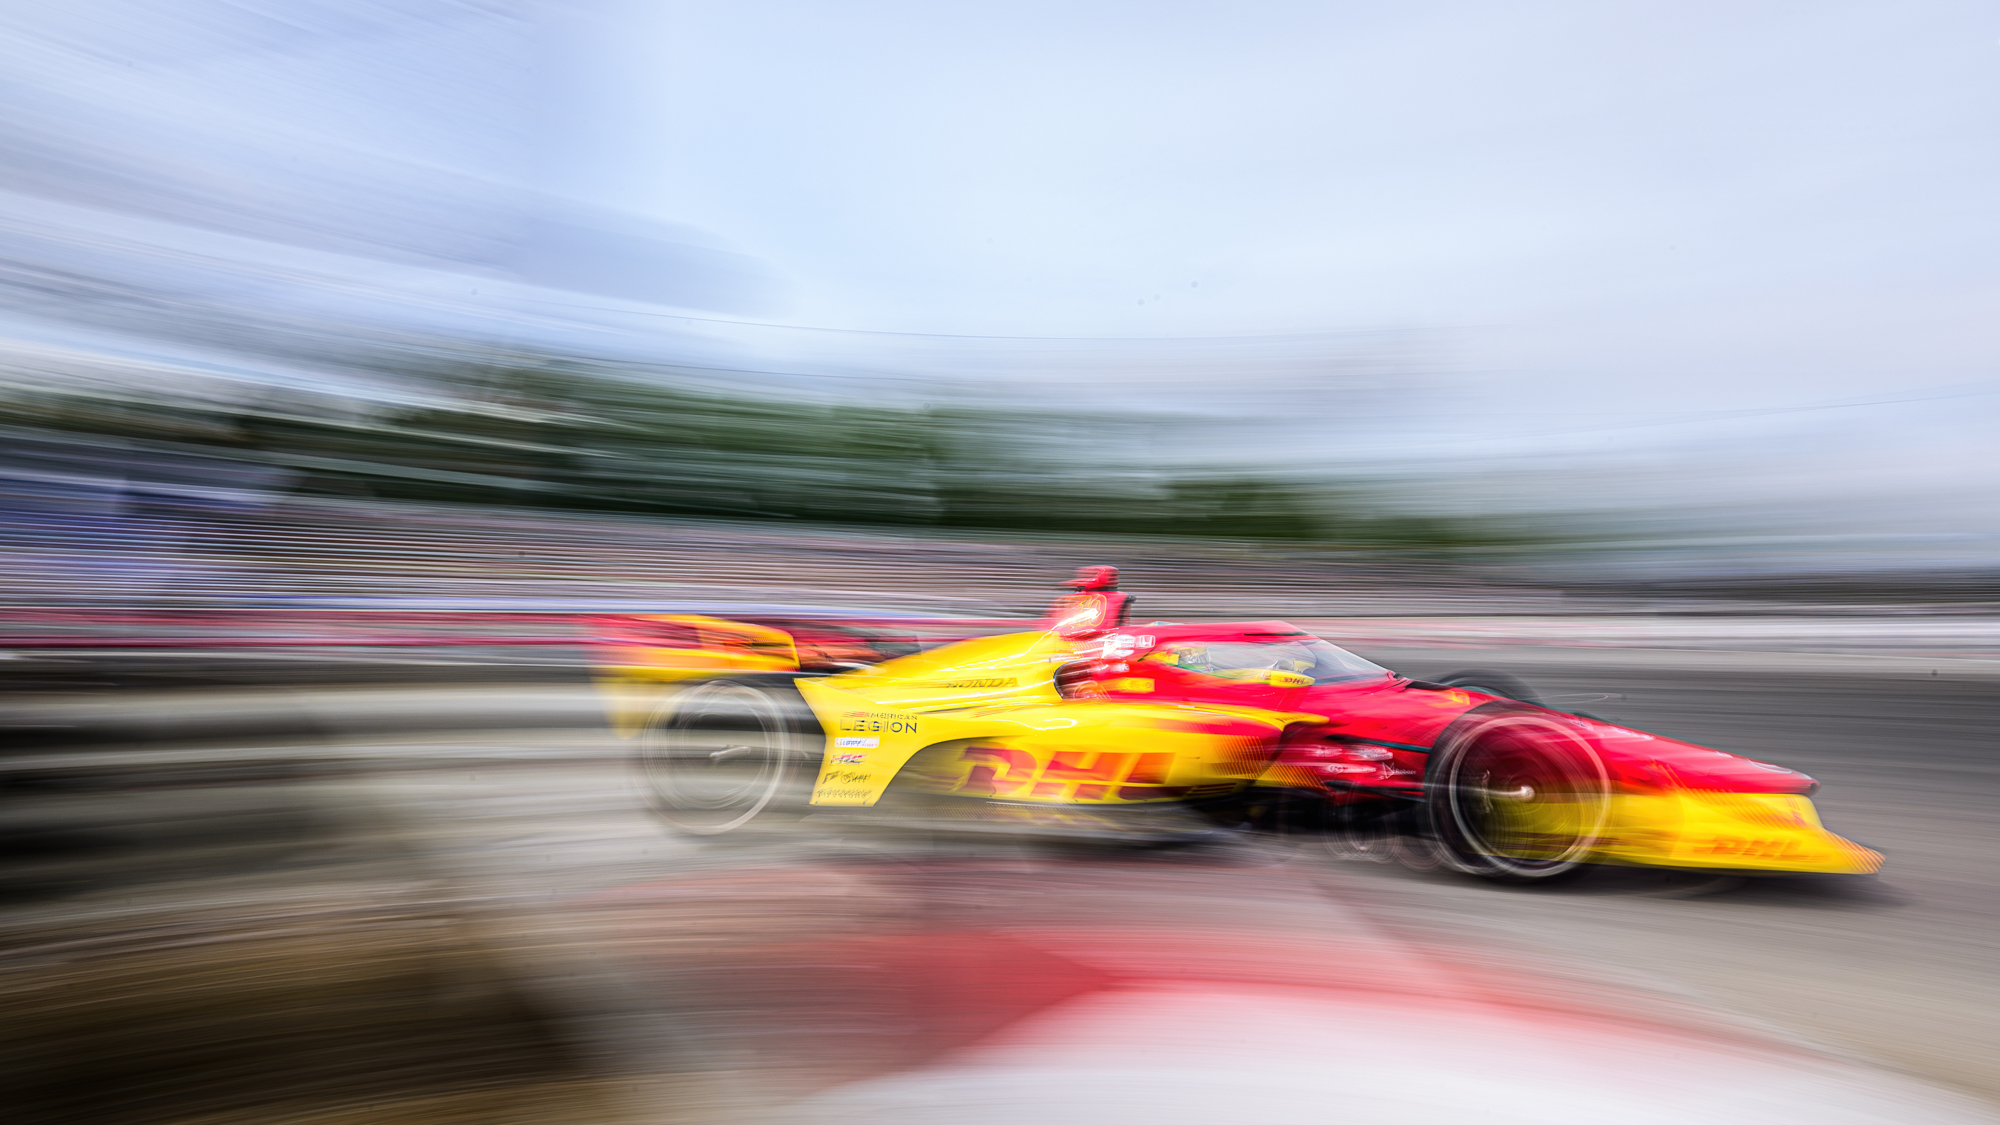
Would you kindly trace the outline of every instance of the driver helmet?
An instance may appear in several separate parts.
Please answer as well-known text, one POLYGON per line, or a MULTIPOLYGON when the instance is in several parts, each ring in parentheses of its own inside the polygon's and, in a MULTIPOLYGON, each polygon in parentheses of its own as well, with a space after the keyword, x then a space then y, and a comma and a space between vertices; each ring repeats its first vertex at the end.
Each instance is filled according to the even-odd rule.
POLYGON ((1082 591, 1097 592, 1116 591, 1118 584, 1118 571, 1115 566, 1103 565, 1078 567, 1074 578, 1063 583, 1064 586, 1082 591))

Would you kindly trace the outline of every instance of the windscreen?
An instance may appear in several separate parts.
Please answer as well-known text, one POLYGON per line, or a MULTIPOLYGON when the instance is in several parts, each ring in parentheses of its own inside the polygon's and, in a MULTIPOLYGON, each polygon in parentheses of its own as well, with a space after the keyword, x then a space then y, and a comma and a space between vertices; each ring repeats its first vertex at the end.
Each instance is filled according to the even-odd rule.
POLYGON ((1175 665, 1194 673, 1228 679, 1251 679, 1273 670, 1310 676, 1314 685, 1355 681, 1387 675, 1387 670, 1325 641, 1305 635, 1274 635, 1268 640, 1250 639, 1215 642, 1207 641, 1166 642, 1145 659, 1175 665))

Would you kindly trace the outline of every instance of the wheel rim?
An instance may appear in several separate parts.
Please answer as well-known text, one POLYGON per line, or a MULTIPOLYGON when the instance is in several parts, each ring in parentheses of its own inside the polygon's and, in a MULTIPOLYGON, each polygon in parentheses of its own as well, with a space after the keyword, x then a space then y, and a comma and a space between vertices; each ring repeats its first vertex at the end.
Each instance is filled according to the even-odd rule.
POLYGON ((1602 764, 1587 743, 1552 724, 1534 720, 1499 721, 1477 732, 1463 750, 1450 756, 1444 778, 1446 833, 1456 867, 1476 873, 1518 879, 1546 878, 1572 870, 1585 861, 1596 844, 1607 815, 1607 786, 1602 764))
POLYGON ((645 730, 641 750, 642 772, 653 803, 661 816, 683 831, 704 835, 728 832, 744 826, 770 805, 781 789, 789 764, 788 730, 779 708, 764 692, 741 684, 713 683, 694 688, 671 701, 645 730))

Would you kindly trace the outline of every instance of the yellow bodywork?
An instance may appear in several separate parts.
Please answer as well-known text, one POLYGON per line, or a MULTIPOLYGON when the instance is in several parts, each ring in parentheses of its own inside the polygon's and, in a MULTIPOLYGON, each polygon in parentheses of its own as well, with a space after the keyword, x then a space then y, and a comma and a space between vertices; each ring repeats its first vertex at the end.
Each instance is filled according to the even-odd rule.
POLYGON ((1590 841, 1586 858, 1590 862, 1637 866, 1775 872, 1866 874, 1881 868, 1883 856, 1825 830, 1810 799, 1804 795, 1721 792, 1688 789, 1643 793, 1620 792, 1586 797, 1542 797, 1512 805, 1499 803, 1500 816, 1484 829, 1492 851, 1517 859, 1551 859, 1580 837, 1590 841))
POLYGON ((920 791, 1038 803, 1103 805, 1149 803, 1225 794, 1251 784, 1263 769, 1263 752, 1290 722, 1319 718, 1251 709, 1063 699, 1053 683, 1055 669, 1077 656, 1068 640, 1049 634, 1011 634, 957 644, 832 677, 801 680, 797 685, 827 733, 827 750, 810 802, 827 806, 863 806, 875 804, 897 777, 920 791))
MULTIPOLYGON (((955 643, 834 676, 801 678, 795 683, 825 734, 825 749, 809 802, 818 806, 871 806, 881 800, 893 781, 922 792, 1047 805, 1133 805, 1226 795, 1254 785, 1319 789, 1314 778, 1297 767, 1271 761, 1270 750, 1292 723, 1324 723, 1325 716, 1218 705, 1063 697, 1053 682, 1058 668, 1081 657, 1073 642, 1052 632, 1009 634, 955 643)), ((1667 789, 1564 800, 1546 795, 1503 811, 1494 848, 1519 859, 1553 858, 1544 842, 1590 839, 1588 861, 1637 866, 1773 872, 1870 873, 1880 869, 1882 856, 1823 829, 1808 796, 1667 789)), ((622 735, 638 731, 682 680, 723 674, 797 670, 799 658, 789 635, 776 628, 696 616, 662 615, 652 618, 694 628, 701 648, 609 644, 596 676, 610 698, 613 724, 622 735)))
POLYGON ((1734 793, 1676 789, 1660 793, 1613 795, 1592 858, 1598 862, 1645 866, 1753 871, 1867 874, 1881 869, 1882 855, 1825 830, 1810 798, 1802 795, 1734 793))
POLYGON ((663 622, 689 627, 699 647, 613 643, 600 646, 593 678, 606 697, 611 726, 622 737, 634 736, 680 681, 717 674, 797 670, 800 662, 791 635, 776 628, 696 615, 635 615, 635 620, 663 622))

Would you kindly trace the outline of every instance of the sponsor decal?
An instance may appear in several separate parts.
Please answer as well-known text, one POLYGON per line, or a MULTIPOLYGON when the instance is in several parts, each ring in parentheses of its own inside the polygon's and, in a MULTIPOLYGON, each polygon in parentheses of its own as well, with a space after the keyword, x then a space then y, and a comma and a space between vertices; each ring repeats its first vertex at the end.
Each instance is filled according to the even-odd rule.
POLYGON ((1115 787, 1120 800, 1149 800, 1177 797, 1187 792, 1186 787, 1168 788, 1163 785, 1174 762, 1175 754, 1072 751, 1056 752, 1046 762, 1020 748, 1004 746, 966 746, 959 759, 970 768, 956 791, 964 794, 996 797, 1017 796, 1100 800, 1115 787))
POLYGON ((863 763, 868 755, 861 753, 839 753, 834 755, 832 760, 837 764, 853 765, 863 763))
POLYGON ((916 717, 897 712, 850 711, 841 716, 838 726, 839 731, 859 732, 915 733, 918 729, 916 717))
POLYGON ((1103 659, 1114 660, 1153 648, 1156 643, 1156 637, 1151 635, 1114 634, 1105 638, 1101 645, 1100 655, 1103 659))
POLYGON ((1805 850, 1797 839, 1783 838, 1777 839, 1761 838, 1722 837, 1717 836, 1702 844, 1698 844, 1689 849, 1695 854, 1716 857, 1734 857, 1775 859, 1792 858, 1804 854, 1805 850))
POLYGON ((929 682, 920 686, 935 689, 995 689, 1016 687, 1018 683, 1017 678, 1011 677, 982 677, 929 682))
POLYGON ((835 748, 871 749, 878 748, 880 738, 849 736, 835 738, 835 748))

